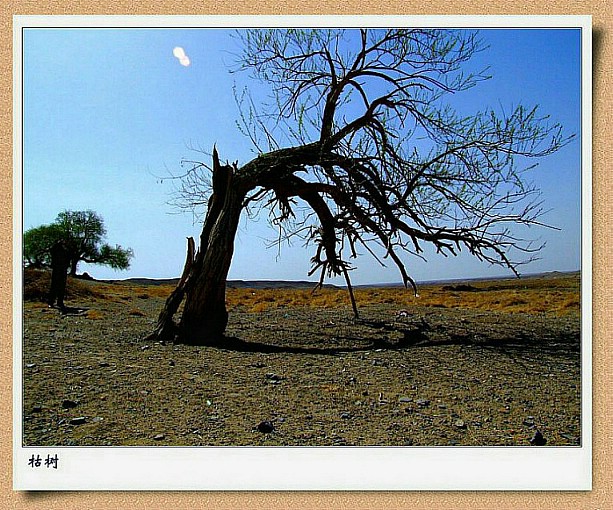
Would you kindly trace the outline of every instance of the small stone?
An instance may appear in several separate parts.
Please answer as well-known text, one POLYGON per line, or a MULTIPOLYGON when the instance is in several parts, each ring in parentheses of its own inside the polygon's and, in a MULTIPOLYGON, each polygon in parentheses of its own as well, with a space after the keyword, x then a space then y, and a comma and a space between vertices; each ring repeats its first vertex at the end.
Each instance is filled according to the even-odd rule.
POLYGON ((536 446, 545 446, 547 441, 539 430, 537 430, 534 435, 529 441, 531 445, 536 446))
POLYGON ((93 423, 97 423, 102 421, 105 419, 101 417, 94 417, 92 420, 93 423))
POLYGON ((169 366, 174 367, 175 365, 175 364, 174 360, 170 360, 169 362, 169 366))
POLYGON ((166 439, 165 438, 165 435, 160 433, 154 436, 153 439, 157 441, 166 439))
POLYGON ((281 380, 282 378, 282 377, 276 374, 272 373, 267 373, 265 377, 266 377, 266 379, 270 381, 277 382, 281 380))
POLYGON ((399 400, 400 403, 408 403, 412 402, 412 399, 408 397, 400 397, 399 400))
POLYGON ((99 366, 102 367, 109 367, 110 365, 110 363, 106 362, 99 362, 99 366))
POLYGON ((33 407, 32 410, 33 413, 38 413, 42 411, 42 407, 41 405, 37 405, 33 407))
POLYGON ((28 363, 30 364, 26 364, 26 368, 33 368, 37 365, 34 363, 28 363))
POLYGON ((269 421, 261 421, 257 426, 257 430, 262 433, 266 433, 264 434, 270 433, 274 431, 274 425, 269 421))
POLYGON ((351 419, 352 417, 351 413, 347 412, 344 412, 339 416, 343 419, 351 419))
POLYGON ((74 425, 80 425, 86 423, 86 417, 81 416, 81 417, 72 418, 69 422, 69 424, 74 425))
POLYGON ((459 419, 454 422, 454 426, 461 429, 465 429, 466 428, 466 424, 463 420, 459 419))
POLYGON ((535 421, 533 416, 528 416, 525 420, 524 418, 523 424, 530 427, 535 425, 535 421))
POLYGON ((426 399, 418 399, 416 402, 417 405, 421 407, 426 407, 430 405, 430 401, 426 399))
POLYGON ((580 440, 580 438, 571 434, 564 433, 560 433, 560 436, 566 439, 575 443, 578 443, 580 440))
POLYGON ((66 409, 70 409, 75 408, 78 404, 78 402, 72 400, 66 399, 64 399, 62 403, 62 408, 66 409))
POLYGON ((144 351, 151 348, 150 347, 149 345, 145 345, 141 347, 141 350, 144 351))

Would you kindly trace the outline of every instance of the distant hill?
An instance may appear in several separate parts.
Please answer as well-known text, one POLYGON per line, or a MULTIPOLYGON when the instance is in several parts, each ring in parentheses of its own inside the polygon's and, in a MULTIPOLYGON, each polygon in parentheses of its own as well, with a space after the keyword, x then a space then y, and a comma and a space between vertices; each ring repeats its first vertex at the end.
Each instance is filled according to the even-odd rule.
MULTIPOLYGON (((316 286, 316 282, 306 281, 291 281, 259 280, 247 281, 241 280, 230 280, 226 283, 228 288, 242 288, 265 289, 300 289, 302 288, 311 289, 316 286)), ((104 283, 108 283, 132 285, 152 285, 156 286, 163 285, 170 285, 175 286, 179 280, 178 278, 163 279, 143 278, 130 278, 119 280, 103 280, 104 283)), ((324 288, 336 289, 341 287, 330 284, 325 284, 324 288)))
MULTIPOLYGON (((227 282, 227 288, 243 288, 266 289, 294 289, 305 288, 310 289, 314 288, 317 284, 316 282, 308 281, 281 281, 255 280, 251 281, 237 280, 231 280, 227 282)), ((330 284, 324 284, 324 288, 337 289, 341 287, 330 284)))
MULTIPOLYGON (((304 288, 311 289, 315 287, 316 282, 308 281, 274 280, 230 280, 226 283, 228 288, 278 289, 300 289, 304 288)), ((148 278, 129 278, 120 280, 100 280, 105 283, 112 283, 132 285, 177 285, 179 278, 160 279, 148 278)), ((465 278, 423 281, 418 282, 418 285, 452 284, 470 282, 508 280, 515 280, 515 276, 499 276, 497 277, 465 278)), ((575 275, 580 277, 580 271, 572 271, 564 272, 556 271, 522 275, 521 279, 538 278, 555 278, 575 275)), ((376 283, 375 284, 353 285, 356 288, 399 287, 402 283, 376 283)), ((330 289, 340 289, 345 287, 331 284, 325 284, 324 287, 330 289)))
MULTIPOLYGON (((427 285, 457 284, 471 282, 503 281, 506 280, 517 280, 517 277, 511 275, 507 276, 500 276, 482 277, 445 279, 435 280, 428 280, 418 281, 417 284, 422 286, 427 285)), ((559 278, 572 276, 581 277, 581 271, 551 271, 547 272, 526 274, 521 275, 520 280, 540 278, 559 278)), ((371 284, 354 285, 355 288, 368 288, 391 287, 403 287, 402 283, 375 283, 371 284)))

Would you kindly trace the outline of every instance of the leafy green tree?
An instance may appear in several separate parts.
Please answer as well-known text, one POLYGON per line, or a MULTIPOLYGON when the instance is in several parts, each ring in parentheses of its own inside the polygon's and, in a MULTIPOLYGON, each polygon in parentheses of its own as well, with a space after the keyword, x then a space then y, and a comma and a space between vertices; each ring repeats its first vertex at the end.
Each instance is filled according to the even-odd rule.
POLYGON ((64 239, 71 254, 70 274, 75 277, 79 262, 106 265, 114 269, 124 270, 129 268, 130 260, 133 256, 133 250, 123 248, 119 245, 112 246, 104 242, 106 231, 103 220, 98 214, 91 210, 81 211, 70 211, 66 210, 58 214, 54 223, 33 228, 24 233, 24 241, 23 252, 25 264, 35 267, 41 267, 50 265, 50 249, 57 240, 64 239))

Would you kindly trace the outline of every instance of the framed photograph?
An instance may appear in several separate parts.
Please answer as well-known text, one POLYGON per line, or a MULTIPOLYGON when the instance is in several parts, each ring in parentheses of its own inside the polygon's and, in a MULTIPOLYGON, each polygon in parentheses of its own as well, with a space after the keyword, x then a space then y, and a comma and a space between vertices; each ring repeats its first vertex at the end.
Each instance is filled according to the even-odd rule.
POLYGON ((14 33, 13 474, 15 490, 306 491, 400 491, 423 490, 586 491, 592 488, 592 64, 592 17, 588 16, 14 16, 14 33))

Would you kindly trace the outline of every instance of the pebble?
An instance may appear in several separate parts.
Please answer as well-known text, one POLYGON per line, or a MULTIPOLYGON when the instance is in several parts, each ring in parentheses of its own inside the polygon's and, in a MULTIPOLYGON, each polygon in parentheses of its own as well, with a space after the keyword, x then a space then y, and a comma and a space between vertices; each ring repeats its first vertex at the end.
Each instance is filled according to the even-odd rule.
POLYGON ((154 440, 161 440, 165 439, 165 435, 163 434, 158 434, 153 437, 154 440))
POLYGON ((261 421, 257 426, 257 430, 262 433, 270 433, 274 431, 274 425, 269 421, 261 421))
POLYGON ((33 407, 32 410, 33 413, 38 413, 42 411, 42 406, 38 405, 37 405, 33 407))
POLYGON ((416 402, 417 405, 421 407, 426 407, 430 405, 430 401, 426 399, 418 399, 416 402))
POLYGON ((532 416, 528 416, 525 420, 524 418, 523 424, 530 427, 535 425, 534 417, 532 416))
POLYGON ((69 422, 69 424, 74 425, 80 425, 86 423, 86 417, 81 416, 81 417, 72 418, 69 422))
POLYGON ((78 402, 72 400, 66 399, 64 399, 62 403, 62 408, 66 409, 70 409, 75 408, 78 404, 78 402))
POLYGON ((461 429, 465 429, 466 428, 466 424, 463 420, 459 419, 454 422, 454 426, 461 429))
POLYGON ((279 383, 277 382, 281 381, 282 377, 274 373, 267 373, 265 377, 267 377, 265 378, 273 383, 279 383))
POLYGON ((545 446, 547 441, 539 430, 537 430, 534 435, 529 441, 531 445, 536 446, 545 446))
POLYGON ((348 419, 352 418, 352 417, 351 413, 347 412, 344 412, 339 416, 343 419, 348 419))
POLYGON ((560 433, 560 436, 573 442, 579 442, 580 438, 576 436, 570 434, 564 433, 560 433))
POLYGON ((412 399, 408 397, 400 397, 399 400, 400 403, 408 403, 412 402, 412 399))

